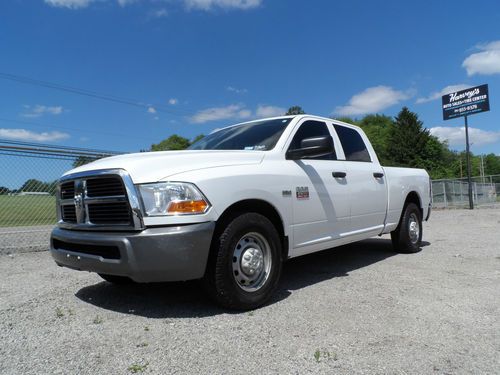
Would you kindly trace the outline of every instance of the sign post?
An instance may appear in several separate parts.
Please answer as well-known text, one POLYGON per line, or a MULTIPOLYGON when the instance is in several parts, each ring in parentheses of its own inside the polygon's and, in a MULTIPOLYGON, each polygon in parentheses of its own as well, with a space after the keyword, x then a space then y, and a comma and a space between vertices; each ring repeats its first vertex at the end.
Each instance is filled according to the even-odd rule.
POLYGON ((467 167, 468 187, 469 205, 470 209, 473 209, 473 193, 471 177, 470 147, 468 129, 468 115, 482 112, 490 110, 489 103, 488 84, 474 87, 464 90, 454 92, 442 96, 442 101, 443 119, 448 120, 464 116, 465 124, 466 146, 466 159, 467 167))
POLYGON ((468 130, 468 126, 467 115, 464 116, 465 124, 466 146, 466 160, 467 168, 468 186, 468 190, 469 206, 471 210, 474 208, 473 198, 473 194, 471 176, 471 168, 469 139, 468 130))

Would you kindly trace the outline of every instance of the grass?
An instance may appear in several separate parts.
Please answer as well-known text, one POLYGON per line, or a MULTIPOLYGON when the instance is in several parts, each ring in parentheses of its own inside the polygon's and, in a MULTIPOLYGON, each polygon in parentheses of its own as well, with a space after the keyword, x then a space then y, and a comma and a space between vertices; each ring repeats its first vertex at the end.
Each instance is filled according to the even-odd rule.
POLYGON ((60 318, 64 317, 64 313, 62 309, 59 307, 57 307, 56 310, 56 317, 60 318))
POLYGON ((99 324, 103 323, 103 318, 97 315, 94 319, 93 322, 95 324, 99 324))
POLYGON ((334 352, 330 352, 325 350, 321 351, 320 350, 316 350, 313 355, 317 363, 318 363, 323 360, 329 361, 330 360, 338 361, 338 357, 336 353, 334 352))
POLYGON ((12 196, 0 195, 0 227, 30 226, 37 225, 50 225, 56 223, 56 201, 54 196, 12 196))
POLYGON ((147 367, 149 363, 147 361, 146 363, 142 365, 140 364, 132 364, 132 365, 128 367, 128 371, 129 371, 133 373, 143 372, 147 367))

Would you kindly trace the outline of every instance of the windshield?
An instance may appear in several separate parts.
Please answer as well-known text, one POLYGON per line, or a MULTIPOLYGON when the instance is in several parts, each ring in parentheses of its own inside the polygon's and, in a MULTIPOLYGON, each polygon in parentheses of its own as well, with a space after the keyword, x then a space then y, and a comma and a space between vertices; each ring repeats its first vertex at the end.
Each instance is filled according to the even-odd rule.
POLYGON ((190 150, 256 150, 263 151, 273 149, 287 125, 288 125, 293 118, 281 118, 279 119, 267 120, 243 124, 223 129, 215 132, 203 138, 199 141, 189 147, 190 150))

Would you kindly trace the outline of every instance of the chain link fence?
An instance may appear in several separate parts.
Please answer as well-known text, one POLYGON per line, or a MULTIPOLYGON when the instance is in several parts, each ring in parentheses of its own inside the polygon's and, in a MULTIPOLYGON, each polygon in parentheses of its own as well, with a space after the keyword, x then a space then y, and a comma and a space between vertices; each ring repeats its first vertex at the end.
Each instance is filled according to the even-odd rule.
MULTIPOLYGON (((460 208, 469 206, 468 187, 468 182, 466 177, 459 179, 445 179, 432 181, 433 200, 433 206, 436 208, 460 208)), ((473 201, 475 206, 494 205, 500 201, 500 175, 473 177, 472 181, 473 201)))
POLYGON ((58 178, 66 171, 76 166, 104 157, 119 154, 115 152, 78 148, 62 147, 4 140, 0 140, 0 253, 48 250, 50 232, 56 222, 55 191, 58 178))
MULTIPOLYGON (((115 152, 78 148, 62 147, 4 140, 0 140, 0 253, 47 250, 50 232, 56 222, 55 193, 57 179, 66 171, 74 167, 100 158, 120 154, 115 152)), ((453 180, 432 180, 433 198, 433 207, 438 208, 468 207, 468 186, 466 178, 453 180)), ((500 201, 500 175, 473 178, 473 195, 475 206, 490 205, 500 201)))

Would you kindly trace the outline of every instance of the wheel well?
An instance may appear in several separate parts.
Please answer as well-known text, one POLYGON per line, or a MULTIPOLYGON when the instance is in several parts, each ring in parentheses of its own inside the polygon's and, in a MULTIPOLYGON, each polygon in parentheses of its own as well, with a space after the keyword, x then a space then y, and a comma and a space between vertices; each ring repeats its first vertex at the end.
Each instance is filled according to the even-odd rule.
POLYGON ((288 238, 284 233, 284 226, 281 217, 275 207, 266 201, 254 199, 250 199, 237 202, 228 207, 222 214, 217 221, 213 239, 214 238, 218 238, 219 234, 223 231, 226 225, 235 217, 243 213, 254 212, 263 215, 271 221, 278 232, 282 243, 283 260, 288 259, 288 238))
POLYGON ((413 191, 407 195, 404 205, 405 208, 409 203, 415 203, 420 210, 422 218, 423 216, 423 209, 421 203, 420 198, 417 192, 413 191))

